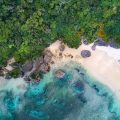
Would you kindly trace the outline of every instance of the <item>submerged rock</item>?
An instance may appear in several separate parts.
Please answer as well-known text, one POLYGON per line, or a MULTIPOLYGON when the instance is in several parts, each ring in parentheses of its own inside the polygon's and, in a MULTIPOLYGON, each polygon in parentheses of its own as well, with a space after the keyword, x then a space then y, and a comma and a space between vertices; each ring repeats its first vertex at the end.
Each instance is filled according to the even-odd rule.
POLYGON ((60 78, 64 78, 65 74, 66 73, 62 70, 58 70, 55 72, 55 76, 60 79, 60 78))
POLYGON ((74 86, 74 87, 76 91, 76 92, 81 93, 83 93, 84 89, 84 85, 82 81, 78 80, 80 81, 76 81, 73 86, 74 86))
POLYGON ((83 94, 78 94, 78 98, 81 102, 86 103, 87 101, 85 97, 84 98, 83 94))
POLYGON ((91 56, 91 52, 88 50, 82 50, 81 52, 81 56, 84 58, 90 57, 91 56))

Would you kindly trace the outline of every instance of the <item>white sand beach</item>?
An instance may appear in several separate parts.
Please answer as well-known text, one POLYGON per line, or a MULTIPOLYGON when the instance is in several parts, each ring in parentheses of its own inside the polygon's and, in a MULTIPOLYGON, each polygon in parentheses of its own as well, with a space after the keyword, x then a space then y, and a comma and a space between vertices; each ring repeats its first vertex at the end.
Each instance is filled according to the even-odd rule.
POLYGON ((88 72, 93 75, 94 79, 95 78, 105 85, 107 85, 116 95, 120 100, 120 62, 119 64, 120 56, 120 49, 110 48, 112 47, 97 46, 95 51, 94 52, 91 48, 92 44, 88 45, 83 45, 82 43, 78 49, 70 48, 66 45, 65 44, 65 49, 62 53, 59 49, 60 43, 60 41, 57 41, 51 45, 50 46, 48 49, 50 49, 54 55, 53 60, 56 63, 54 64, 60 65, 64 63, 62 62, 66 62, 70 60, 72 60, 81 63, 88 72), (87 58, 83 58, 81 55, 81 50, 90 50, 91 52, 91 56, 87 58), (62 54, 62 55, 59 54, 63 53, 62 54))

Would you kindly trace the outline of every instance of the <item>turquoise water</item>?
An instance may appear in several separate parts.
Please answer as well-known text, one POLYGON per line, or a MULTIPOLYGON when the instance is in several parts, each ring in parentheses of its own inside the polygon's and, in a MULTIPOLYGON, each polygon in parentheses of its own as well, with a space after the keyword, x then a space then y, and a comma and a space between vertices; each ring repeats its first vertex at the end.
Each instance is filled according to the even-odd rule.
POLYGON ((12 90, 1 90, 0 93, 0 120, 120 120, 120 104, 119 102, 112 92, 105 86, 104 86, 97 81, 90 75, 88 73, 82 66, 73 62, 71 62, 66 64, 61 67, 56 67, 52 68, 50 72, 44 76, 40 83, 28 83, 28 87, 26 92, 23 95, 19 94, 15 95, 12 90), (55 71, 57 70, 60 69, 64 70, 65 74, 64 78, 60 79, 56 78, 54 75, 55 71))

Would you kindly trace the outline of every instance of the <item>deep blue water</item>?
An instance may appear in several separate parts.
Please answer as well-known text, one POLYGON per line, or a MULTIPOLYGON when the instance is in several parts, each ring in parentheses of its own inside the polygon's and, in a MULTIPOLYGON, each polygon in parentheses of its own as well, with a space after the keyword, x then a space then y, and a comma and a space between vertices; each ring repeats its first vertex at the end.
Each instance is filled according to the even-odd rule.
POLYGON ((52 68, 50 72, 44 76, 40 83, 29 83, 27 91, 23 94, 25 95, 12 95, 15 94, 11 91, 6 90, 2 91, 0 91, 0 120, 120 120, 120 107, 119 102, 112 92, 105 86, 104 86, 92 78, 92 76, 88 74, 89 73, 85 70, 79 65, 75 63, 71 62, 71 63, 63 65, 62 67, 56 67, 52 68), (60 69, 64 70, 65 74, 64 78, 60 79, 56 78, 54 75, 55 71, 57 70, 60 69))

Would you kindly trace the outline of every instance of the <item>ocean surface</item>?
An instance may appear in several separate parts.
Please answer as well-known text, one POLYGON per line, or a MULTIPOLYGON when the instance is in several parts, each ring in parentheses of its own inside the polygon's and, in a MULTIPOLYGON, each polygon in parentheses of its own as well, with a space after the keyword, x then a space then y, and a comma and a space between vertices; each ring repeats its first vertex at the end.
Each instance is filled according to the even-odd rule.
POLYGON ((69 62, 60 67, 55 66, 51 68, 50 72, 44 75, 42 80, 38 83, 25 83, 23 79, 22 78, 6 80, 6 83, 1 86, 3 87, 0 87, 0 120, 120 120, 120 103, 116 97, 109 88, 108 88, 100 83, 96 80, 79 64, 73 62, 69 62), (59 79, 55 76, 55 72, 60 69, 65 72, 65 76, 63 78, 59 79), (18 86, 17 88, 18 81, 23 85, 24 83, 23 92, 18 86))

